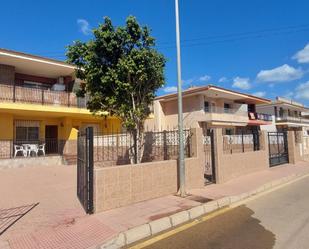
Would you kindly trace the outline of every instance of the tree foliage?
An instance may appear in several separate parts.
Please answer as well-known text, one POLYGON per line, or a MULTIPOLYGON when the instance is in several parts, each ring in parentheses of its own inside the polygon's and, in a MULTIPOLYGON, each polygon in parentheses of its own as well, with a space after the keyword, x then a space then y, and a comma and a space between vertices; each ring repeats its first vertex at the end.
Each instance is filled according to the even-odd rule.
POLYGON ((122 120, 123 125, 130 133, 135 134, 135 139, 140 140, 143 132, 144 122, 150 113, 150 106, 155 96, 156 90, 164 85, 165 81, 164 74, 165 60, 164 56, 155 49, 155 40, 150 34, 150 30, 145 26, 140 26, 135 17, 129 16, 126 21, 126 25, 122 27, 117 27, 113 26, 112 21, 107 17, 104 18, 104 23, 100 24, 98 28, 93 30, 93 39, 87 42, 76 41, 73 45, 68 46, 67 54, 68 62, 77 65, 76 76, 84 82, 78 92, 81 97, 86 94, 90 97, 87 106, 90 111, 94 113, 99 113, 106 111, 122 120))

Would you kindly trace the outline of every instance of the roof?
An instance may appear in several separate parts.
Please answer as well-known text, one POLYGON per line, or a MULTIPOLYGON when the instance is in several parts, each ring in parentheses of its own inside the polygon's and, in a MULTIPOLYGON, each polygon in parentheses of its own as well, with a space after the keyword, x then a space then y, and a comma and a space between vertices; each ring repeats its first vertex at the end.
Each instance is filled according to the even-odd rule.
MULTIPOLYGON (((212 85, 208 85, 204 86, 198 87, 193 87, 183 91, 182 93, 183 97, 194 95, 202 94, 203 92, 207 93, 208 92, 212 92, 214 97, 219 97, 219 94, 224 98, 232 99, 236 101, 247 103, 262 104, 270 104, 271 100, 244 93, 239 92, 220 87, 212 85)), ((177 93, 172 93, 174 94, 169 94, 161 96, 156 97, 155 100, 166 101, 170 100, 175 99, 178 97, 177 93)))
POLYGON ((44 77, 52 77, 52 78, 61 76, 72 75, 77 67, 63 61, 38 56, 11 50, 0 48, 0 63, 5 65, 14 66, 17 73, 31 74, 44 77))
POLYGON ((276 97, 276 99, 269 104, 264 104, 261 106, 284 106, 292 108, 303 111, 308 111, 309 109, 308 107, 304 106, 304 104, 294 101, 293 100, 280 97, 276 97))

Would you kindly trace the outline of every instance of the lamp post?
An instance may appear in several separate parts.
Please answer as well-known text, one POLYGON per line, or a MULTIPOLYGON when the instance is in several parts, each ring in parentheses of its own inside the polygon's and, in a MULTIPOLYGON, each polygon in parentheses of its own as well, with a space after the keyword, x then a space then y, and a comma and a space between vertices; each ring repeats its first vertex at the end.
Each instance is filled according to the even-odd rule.
POLYGON ((179 10, 179 5, 178 0, 175 0, 175 6, 176 28, 176 35, 177 57, 177 65, 178 87, 178 125, 179 147, 179 151, 178 168, 179 176, 178 174, 179 182, 179 187, 178 194, 182 197, 186 196, 185 185, 185 172, 184 151, 184 146, 183 125, 183 119, 182 98, 182 89, 181 68, 181 58, 180 43, 179 10))

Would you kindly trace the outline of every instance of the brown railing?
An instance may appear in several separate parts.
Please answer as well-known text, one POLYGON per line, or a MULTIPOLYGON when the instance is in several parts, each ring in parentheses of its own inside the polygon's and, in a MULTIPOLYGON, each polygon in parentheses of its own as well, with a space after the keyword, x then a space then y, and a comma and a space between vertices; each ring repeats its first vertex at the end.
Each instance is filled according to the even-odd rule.
POLYGON ((71 107, 86 108, 86 102, 87 102, 86 98, 81 98, 76 96, 75 93, 62 91, 57 91, 41 89, 37 89, 10 85, 0 84, 0 102, 6 102, 27 103, 34 104, 47 105, 64 106, 71 107))
POLYGON ((0 159, 21 158, 39 157, 53 155, 63 155, 63 153, 65 142, 64 140, 51 139, 29 140, 13 140, 7 139, 9 140, 0 140, 0 159))

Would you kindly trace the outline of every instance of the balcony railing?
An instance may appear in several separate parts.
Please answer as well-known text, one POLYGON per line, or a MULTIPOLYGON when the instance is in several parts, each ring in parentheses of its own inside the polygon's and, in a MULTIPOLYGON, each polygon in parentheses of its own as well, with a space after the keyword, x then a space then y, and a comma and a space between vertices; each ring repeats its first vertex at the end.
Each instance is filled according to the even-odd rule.
POLYGON ((25 103, 47 105, 64 106, 69 107, 86 108, 86 104, 87 102, 86 98, 82 98, 78 97, 72 92, 58 91, 39 89, 29 88, 25 87, 0 84, 0 102, 8 102, 25 103))
POLYGON ((304 117, 299 117, 284 115, 285 116, 280 116, 276 117, 276 122, 285 122, 302 123, 308 123, 309 125, 309 119, 304 117))
POLYGON ((63 155, 64 146, 65 144, 65 140, 50 139, 30 140, 0 140, 0 159, 20 158, 24 159, 34 157, 41 157, 53 155, 63 155))
POLYGON ((231 108, 227 108, 215 106, 210 106, 212 107, 205 107, 204 110, 206 113, 210 113, 225 114, 231 114, 245 116, 247 115, 247 112, 237 109, 231 108))
POLYGON ((248 114, 249 120, 255 120, 266 121, 271 122, 272 120, 272 115, 268 114, 260 113, 253 112, 249 112, 248 114))

